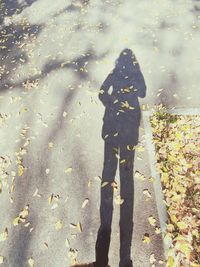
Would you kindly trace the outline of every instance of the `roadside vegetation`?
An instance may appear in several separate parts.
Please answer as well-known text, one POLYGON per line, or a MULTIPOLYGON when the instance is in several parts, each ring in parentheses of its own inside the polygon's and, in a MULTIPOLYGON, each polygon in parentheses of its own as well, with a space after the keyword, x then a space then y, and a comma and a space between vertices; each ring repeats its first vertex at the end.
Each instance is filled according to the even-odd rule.
POLYGON ((160 175, 164 197, 168 215, 167 230, 164 240, 170 244, 170 248, 168 252, 168 257, 167 266, 172 267, 200 267, 200 116, 192 116, 174 115, 167 112, 165 108, 159 106, 157 110, 151 118, 151 124, 153 128, 153 140, 156 149, 157 169, 160 175))

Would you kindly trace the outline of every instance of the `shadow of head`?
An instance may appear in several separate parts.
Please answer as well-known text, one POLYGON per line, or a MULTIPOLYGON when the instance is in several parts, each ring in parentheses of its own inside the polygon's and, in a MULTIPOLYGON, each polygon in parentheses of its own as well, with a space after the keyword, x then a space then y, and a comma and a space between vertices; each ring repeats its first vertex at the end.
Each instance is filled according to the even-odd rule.
POLYGON ((120 54, 119 58, 116 61, 115 66, 115 70, 118 71, 123 74, 126 75, 131 74, 129 73, 133 72, 137 62, 136 58, 131 49, 124 49, 120 54))

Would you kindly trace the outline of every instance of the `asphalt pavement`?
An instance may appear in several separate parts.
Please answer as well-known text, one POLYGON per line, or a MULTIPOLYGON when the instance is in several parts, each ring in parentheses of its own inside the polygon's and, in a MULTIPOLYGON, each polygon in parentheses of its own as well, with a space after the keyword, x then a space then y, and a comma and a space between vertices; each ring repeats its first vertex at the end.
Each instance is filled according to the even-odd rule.
MULTIPOLYGON (((130 49, 134 54, 144 77, 146 88, 146 96, 139 100, 141 109, 146 109, 160 103, 171 108, 192 108, 199 107, 199 89, 200 39, 199 30, 200 24, 199 1, 132 0, 122 1, 116 0, 72 1, 62 0, 52 1, 44 0, 4 1, 0 4, 1 16, 1 58, 0 75, 1 79, 0 98, 0 142, 1 160, 0 227, 0 255, 3 262, 1 266, 16 267, 34 266, 47 267, 68 267, 75 257, 79 263, 95 261, 95 245, 100 222, 99 210, 100 206, 100 193, 104 154, 104 141, 101 136, 105 108, 98 98, 98 93, 105 79, 112 71, 121 52, 125 49, 130 49)), ((139 141, 134 160, 134 222, 131 253, 134 267, 164 266, 163 247, 152 182, 145 136, 144 125, 141 118, 139 133, 139 141), (147 219, 152 216, 156 219, 155 226, 151 225, 147 219)), ((119 266, 119 216, 120 205, 119 192, 119 171, 117 171, 109 262, 112 267, 119 266)))

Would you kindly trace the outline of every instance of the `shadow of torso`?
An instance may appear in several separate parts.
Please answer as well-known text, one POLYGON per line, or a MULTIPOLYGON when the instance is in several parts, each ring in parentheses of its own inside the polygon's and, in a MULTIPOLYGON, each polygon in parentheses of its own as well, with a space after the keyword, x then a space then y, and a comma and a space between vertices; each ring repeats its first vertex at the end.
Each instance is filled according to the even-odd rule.
POLYGON ((105 113, 103 119, 102 138, 106 141, 111 141, 119 145, 124 144, 136 145, 138 138, 138 130, 140 122, 141 114, 139 103, 138 96, 143 97, 145 96, 145 85, 143 77, 139 69, 135 67, 134 71, 130 75, 124 74, 120 71, 114 70, 113 73, 109 74, 102 86, 103 90, 103 93, 99 95, 100 100, 104 103, 105 107, 105 113), (110 95, 109 93, 110 89, 107 88, 112 88, 110 95), (105 88, 108 91, 105 94, 105 88))

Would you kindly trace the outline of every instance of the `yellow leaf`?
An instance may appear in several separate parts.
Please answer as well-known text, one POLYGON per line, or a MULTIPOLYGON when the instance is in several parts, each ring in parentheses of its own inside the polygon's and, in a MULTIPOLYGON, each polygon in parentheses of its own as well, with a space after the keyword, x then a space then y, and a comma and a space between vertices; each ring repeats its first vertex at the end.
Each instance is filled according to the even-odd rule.
POLYGON ((156 219, 152 216, 151 215, 148 219, 149 223, 153 226, 155 226, 156 223, 156 219))
POLYGON ((0 256, 0 266, 4 261, 4 257, 2 256, 0 256))
POLYGON ((50 197, 49 196, 48 201, 49 205, 52 203, 54 195, 53 196, 53 192, 50 197))
POLYGON ((175 229, 173 224, 168 224, 167 227, 168 232, 173 232, 174 230, 175 229))
POLYGON ((123 200, 119 194, 118 196, 116 196, 114 200, 117 205, 122 205, 124 202, 124 198, 123 200))
POLYGON ((186 258, 189 259, 190 257, 191 251, 192 253, 192 248, 190 248, 190 246, 187 242, 181 241, 177 241, 176 246, 181 252, 185 254, 186 258))
POLYGON ((29 212, 29 206, 28 205, 26 206, 25 207, 19 214, 19 217, 23 219, 24 219, 28 216, 29 212))
POLYGON ((181 131, 180 133, 178 130, 175 134, 176 138, 180 140, 182 139, 181 131))
POLYGON ((9 229, 5 228, 4 232, 0 234, 0 242, 2 242, 6 240, 8 236, 8 230, 9 229))
POLYGON ((90 179, 88 182, 88 187, 92 187, 91 186, 92 183, 90 179))
POLYGON ((34 267, 35 263, 33 259, 34 258, 30 258, 28 261, 28 263, 30 267, 34 267))
POLYGON ((62 222, 61 221, 57 221, 55 225, 56 230, 61 230, 63 225, 62 226, 62 222))
POLYGON ((148 180, 150 181, 148 182, 154 182, 155 180, 155 178, 151 177, 150 176, 148 180))
POLYGON ((161 180, 164 184, 168 183, 169 179, 169 177, 168 173, 161 173, 161 180))
POLYGON ((196 229, 194 230, 192 230, 192 235, 196 237, 197 238, 199 238, 200 236, 200 232, 196 229))
POLYGON ((49 142, 48 145, 49 148, 51 148, 55 145, 54 144, 53 142, 49 142))
POLYGON ((128 102, 129 101, 124 101, 126 102, 121 102, 121 107, 123 108, 127 108, 127 110, 130 106, 128 102))
POLYGON ((79 232, 82 232, 82 226, 80 222, 77 224, 77 228, 79 232))
POLYGON ((169 214, 172 222, 177 223, 177 219, 175 215, 171 214, 169 214))
POLYGON ((22 176, 24 172, 24 167, 22 165, 18 165, 18 176, 22 176))
POLYGON ((74 249, 70 248, 69 253, 68 252, 71 262, 72 266, 73 265, 77 264, 77 257, 78 251, 74 249))
POLYGON ((142 145, 138 146, 137 145, 136 150, 139 152, 143 152, 145 150, 144 147, 145 146, 140 146, 142 145))
POLYGON ((182 222, 178 222, 177 225, 180 230, 183 230, 187 228, 188 226, 185 222, 181 221, 182 222))
POLYGON ((155 228, 155 233, 158 234, 160 234, 161 233, 161 229, 158 227, 155 228))
POLYGON ((72 171, 72 167, 70 167, 66 169, 65 172, 66 173, 71 173, 72 171))
POLYGON ((169 255, 167 263, 167 267, 176 267, 174 265, 174 261, 171 255, 170 257, 169 255))
POLYGON ((191 267, 200 267, 200 264, 196 263, 191 263, 191 267))
POLYGON ((13 220, 13 225, 16 226, 20 223, 20 217, 19 216, 17 217, 13 220))
POLYGON ((143 173, 142 175, 139 171, 135 171, 135 175, 134 173, 135 178, 143 181, 144 179, 145 181, 145 177, 143 173))
POLYGON ((143 241, 142 239, 143 243, 148 244, 152 241, 151 240, 149 236, 150 235, 146 233, 143 237, 143 241))

